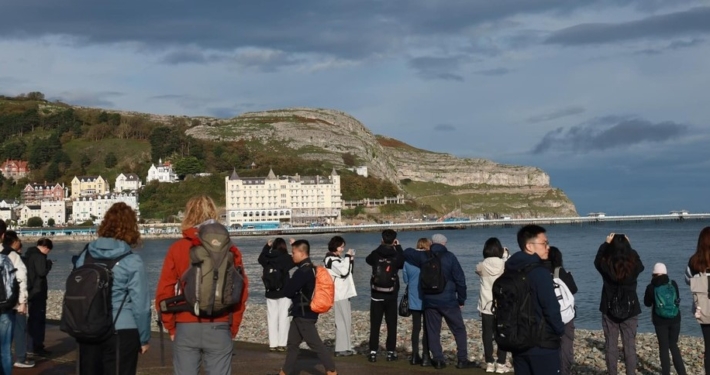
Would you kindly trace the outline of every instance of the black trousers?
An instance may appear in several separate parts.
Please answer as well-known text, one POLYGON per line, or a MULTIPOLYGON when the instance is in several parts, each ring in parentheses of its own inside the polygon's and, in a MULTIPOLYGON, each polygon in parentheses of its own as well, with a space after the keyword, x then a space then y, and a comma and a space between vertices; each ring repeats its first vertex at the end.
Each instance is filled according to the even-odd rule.
POLYGON ((430 356, 429 349, 427 332, 425 319, 423 311, 417 310, 411 310, 412 316, 412 325, 413 325, 411 337, 412 347, 412 353, 413 357, 419 354, 419 338, 420 332, 423 331, 423 335, 422 344, 423 348, 422 352, 422 356, 430 356), (422 324, 424 324, 424 329, 422 330, 422 324))
MULTIPOLYGON (((701 329, 704 341, 705 353, 710 353, 710 324, 701 324, 701 329)), ((706 355, 704 358, 704 368, 706 374, 710 374, 710 355, 706 355)))
POLYGON ((384 316, 387 328, 386 351, 396 351, 397 313, 398 303, 397 299, 389 299, 381 301, 375 301, 371 299, 370 310, 370 334, 369 347, 370 351, 378 351, 379 343, 380 327, 384 316))
POLYGON ((659 344, 659 351, 662 373, 662 375, 670 375, 670 364, 669 351, 672 356, 673 364, 678 375, 686 375, 686 370, 682 359, 680 350, 678 346, 678 342, 680 331, 680 323, 669 325, 662 325, 654 326, 659 344))
POLYGON ((36 351, 37 350, 44 349, 45 333, 46 318, 47 296, 45 295, 38 295, 29 300, 28 309, 27 331, 31 341, 32 349, 36 351))
POLYGON ((93 344, 79 343, 80 367, 80 375, 92 375, 96 374, 109 375, 135 375, 137 371, 137 364, 141 346, 139 334, 137 329, 127 329, 125 330, 118 330, 116 335, 112 335, 109 339, 101 343, 93 344), (119 350, 119 373, 116 374, 117 347, 119 350))
MULTIPOLYGON (((493 350, 494 332, 495 324, 493 315, 489 314, 481 313, 482 329, 482 338, 484 349, 484 355, 486 363, 494 363, 493 350)), ((500 364, 505 364, 507 352, 498 349, 496 354, 497 358, 497 362, 500 364)))
POLYGON ((294 317, 291 322, 289 327, 286 358, 282 370, 284 373, 289 375, 293 373, 298 356, 300 343, 305 341, 310 349, 316 352, 326 371, 337 371, 331 353, 323 343, 315 326, 317 320, 294 317))

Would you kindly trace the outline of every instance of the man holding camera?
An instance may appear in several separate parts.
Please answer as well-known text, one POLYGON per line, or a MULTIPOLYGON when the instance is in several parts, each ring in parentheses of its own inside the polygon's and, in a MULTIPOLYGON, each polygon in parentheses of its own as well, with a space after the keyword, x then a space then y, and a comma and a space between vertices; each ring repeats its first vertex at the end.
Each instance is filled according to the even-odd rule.
POLYGON ((30 247, 24 255, 28 276, 28 295, 29 307, 27 328, 30 339, 28 346, 34 355, 46 357, 52 354, 44 348, 46 312, 48 293, 47 275, 52 267, 52 261, 47 258, 47 254, 53 249, 52 240, 45 238, 38 239, 37 246, 30 247))

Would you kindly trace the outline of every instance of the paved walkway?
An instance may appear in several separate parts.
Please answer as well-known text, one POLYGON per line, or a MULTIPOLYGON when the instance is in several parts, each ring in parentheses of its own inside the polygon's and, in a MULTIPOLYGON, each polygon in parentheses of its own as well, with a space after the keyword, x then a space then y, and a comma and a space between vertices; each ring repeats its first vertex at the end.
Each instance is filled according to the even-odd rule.
MULTIPOLYGON (((37 366, 31 369, 14 369, 13 374, 20 375, 31 375, 40 374, 45 375, 76 374, 76 345, 73 339, 59 330, 58 326, 54 324, 47 326, 45 346, 53 353, 50 359, 37 359, 37 366)), ((364 356, 359 355, 345 358, 340 357, 336 358, 339 374, 366 374, 370 375, 389 374, 444 374, 448 373, 467 374, 485 374, 484 370, 476 369, 457 370, 451 363, 445 370, 438 370, 409 365, 406 360, 402 358, 395 362, 386 362, 383 356, 377 363, 369 363, 364 356)), ((235 342, 235 346, 232 369, 232 374, 277 374, 285 357, 285 353, 270 353, 266 345, 239 342, 235 342)), ((172 356, 172 348, 170 339, 165 334, 164 347, 165 366, 161 366, 160 335, 154 332, 150 345, 150 350, 139 358, 138 369, 138 374, 172 374, 171 360, 172 356)), ((313 352, 303 349, 299 358, 300 374, 321 375, 326 374, 313 352)))

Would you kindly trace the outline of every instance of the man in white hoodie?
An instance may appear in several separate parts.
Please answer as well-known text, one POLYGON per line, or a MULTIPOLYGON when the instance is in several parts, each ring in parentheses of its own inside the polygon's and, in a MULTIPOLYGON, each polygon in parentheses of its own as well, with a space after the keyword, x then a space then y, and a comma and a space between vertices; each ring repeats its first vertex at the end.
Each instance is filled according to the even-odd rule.
MULTIPOLYGON (((19 297, 17 305, 11 310, 7 311, 2 311, 1 315, 3 320, 0 341, 3 347, 0 354, 3 369, 3 373, 11 374, 8 371, 8 364, 11 372, 13 364, 10 346, 12 341, 13 333, 17 335, 26 335, 26 329, 21 332, 14 332, 15 323, 15 319, 22 319, 26 322, 28 292, 27 287, 27 269, 18 252, 22 245, 15 231, 6 232, 6 224, 0 220, 0 238, 2 241, 2 253, 9 258, 16 270, 15 277, 19 284, 19 297), (12 324, 8 327, 6 327, 7 322, 4 320, 9 320, 12 324)), ((26 368, 34 366, 34 362, 26 359, 26 341, 19 340, 16 350, 18 357, 16 362, 14 363, 15 367, 21 367, 26 368)), ((22 331, 22 324, 20 328, 22 331)))
POLYGON ((499 349, 497 352, 497 363, 494 362, 493 353, 494 327, 494 317, 491 308, 493 303, 492 288, 493 284, 497 278, 501 276, 504 271, 505 265, 505 250, 498 239, 494 237, 489 239, 484 243, 483 254, 484 260, 476 266, 476 272, 480 278, 480 287, 478 309, 481 315, 482 327, 482 338, 486 363, 486 372, 506 373, 513 371, 510 367, 506 365, 506 359, 507 353, 499 349))
POLYGON ((334 280, 335 287, 334 306, 335 323, 336 327, 335 356, 350 356, 354 354, 351 338, 351 307, 349 299, 357 295, 352 274, 355 251, 351 248, 344 256, 345 240, 340 236, 335 236, 329 241, 328 248, 328 252, 325 257, 324 262, 325 266, 329 271, 334 280))

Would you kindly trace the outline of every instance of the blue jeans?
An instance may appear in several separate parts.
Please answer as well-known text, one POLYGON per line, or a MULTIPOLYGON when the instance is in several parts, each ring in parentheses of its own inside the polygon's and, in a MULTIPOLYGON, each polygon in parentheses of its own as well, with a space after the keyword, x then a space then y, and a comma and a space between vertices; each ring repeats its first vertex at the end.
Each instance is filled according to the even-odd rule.
POLYGON ((13 338, 15 353, 16 362, 22 362, 26 361, 27 357, 27 315, 21 314, 15 314, 15 320, 14 325, 13 338))
POLYGON ((13 361, 11 349, 12 341, 12 334, 14 326, 15 313, 12 309, 11 311, 0 313, 0 355, 2 370, 1 374, 6 375, 12 375, 13 361))

